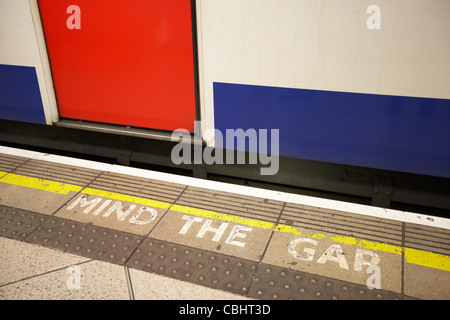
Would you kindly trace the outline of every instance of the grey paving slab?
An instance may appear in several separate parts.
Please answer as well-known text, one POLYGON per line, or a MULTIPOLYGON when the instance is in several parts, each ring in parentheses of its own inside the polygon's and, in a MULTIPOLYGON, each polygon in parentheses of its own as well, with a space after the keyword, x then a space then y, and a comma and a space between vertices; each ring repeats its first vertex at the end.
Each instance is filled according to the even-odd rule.
POLYGON ((43 274, 72 265, 88 261, 87 258, 57 251, 37 245, 0 237, 0 285, 4 285, 28 278, 43 274))
POLYGON ((134 297, 137 300, 222 300, 248 300, 249 298, 241 295, 233 294, 229 292, 213 289, 198 285, 188 282, 134 269, 129 269, 134 297))
POLYGON ((130 298, 123 266, 116 265, 94 260, 88 262, 69 266, 58 270, 56 270, 7 285, 0 288, 0 299, 11 300, 99 300, 126 300, 130 298))
POLYGON ((167 276, 201 285, 215 289, 224 290, 245 295, 248 293, 254 272, 256 272, 257 264, 251 261, 230 256, 223 255, 177 244, 161 241, 156 239, 146 238, 133 254, 127 262, 128 267, 167 276))

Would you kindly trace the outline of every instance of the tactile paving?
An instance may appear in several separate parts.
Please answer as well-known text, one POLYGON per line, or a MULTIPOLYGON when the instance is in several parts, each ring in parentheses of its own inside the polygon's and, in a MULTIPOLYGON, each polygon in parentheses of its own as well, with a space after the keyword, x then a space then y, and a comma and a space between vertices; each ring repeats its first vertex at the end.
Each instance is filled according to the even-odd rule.
POLYGON ((37 213, 32 212, 11 207, 0 205, 0 235, 4 237, 20 240, 25 239, 37 226, 45 221, 48 217, 48 216, 37 213))
POLYGON ((0 171, 5 171, 9 172, 13 171, 13 170, 29 160, 28 158, 4 154, 0 154, 0 171))
POLYGON ((145 238, 123 232, 23 210, 0 205, 0 235, 61 250, 94 259, 117 264, 124 264, 129 267, 178 279, 259 299, 271 300, 276 299, 312 299, 338 299, 349 300, 364 299, 377 300, 410 299, 403 295, 383 290, 371 289, 364 286, 308 273, 256 262, 150 238, 145 238))
POLYGON ((288 269, 266 264, 261 264, 254 278, 249 295, 250 296, 259 299, 272 300, 276 299, 283 300, 379 300, 389 300, 402 299, 401 295, 386 291, 374 289, 370 290, 368 287, 325 277, 288 269))
POLYGON ((68 183, 83 186, 87 185, 97 177, 100 173, 100 171, 93 169, 84 168, 76 166, 61 164, 40 160, 36 160, 32 159, 14 170, 14 173, 21 175, 54 181, 64 181, 64 183, 68 183))
POLYGON ((41 225, 36 228, 29 236, 26 241, 61 250, 82 256, 117 264, 124 264, 125 262, 141 242, 142 237, 118 231, 55 217, 50 217, 41 225))
POLYGON ((283 202, 255 197, 247 196, 225 192, 189 186, 181 195, 176 203, 181 205, 190 206, 197 208, 214 211, 226 214, 237 215, 242 217, 267 221, 276 222, 283 206, 283 202))
POLYGON ((406 247, 433 252, 449 256, 450 254, 450 230, 435 228, 408 223, 405 223, 405 247, 406 247))
POLYGON ((146 178, 136 177, 120 174, 108 172, 104 172, 91 183, 89 187, 108 191, 131 195, 161 201, 173 203, 183 191, 185 187, 184 185, 155 180, 146 178))
POLYGON ((279 219, 279 223, 302 228, 324 232, 343 234, 351 234, 353 237, 383 243, 387 243, 398 246, 402 246, 402 223, 397 221, 382 219, 345 212, 296 204, 287 203, 279 219))
POLYGON ((248 293, 253 276, 257 270, 257 264, 254 262, 229 256, 223 255, 176 244, 161 241, 149 238, 146 238, 133 254, 130 258, 126 265, 129 267, 139 269, 148 272, 152 272, 181 280, 187 281, 213 288, 220 289, 244 295, 248 293))

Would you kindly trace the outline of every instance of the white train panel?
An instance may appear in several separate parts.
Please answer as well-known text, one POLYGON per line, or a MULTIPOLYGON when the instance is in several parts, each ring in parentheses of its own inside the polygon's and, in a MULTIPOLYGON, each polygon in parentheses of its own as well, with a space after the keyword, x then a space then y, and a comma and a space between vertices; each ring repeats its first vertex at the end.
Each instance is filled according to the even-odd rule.
MULTIPOLYGON (((198 0, 198 8, 200 74, 203 130, 215 128, 223 131, 229 128, 280 129, 280 154, 284 156, 392 170, 435 175, 450 176, 450 154, 442 151, 450 139, 448 124, 450 120, 450 37, 450 2, 446 0, 404 0, 392 1, 340 0, 285 0, 281 1, 263 0, 198 0)), ((208 144, 213 146, 214 140, 210 137, 208 144)))
POLYGON ((209 127, 213 128, 213 82, 221 82, 339 91, 450 99, 450 42, 448 34, 450 30, 450 2, 446 0, 407 0, 389 1, 343 0, 339 1, 321 0, 286 0, 282 1, 262 0, 198 0, 199 36, 200 40, 203 112, 209 127), (373 15, 365 11, 376 2, 380 10, 381 29, 369 29, 366 22, 373 15))
POLYGON ((58 114, 46 49, 36 0, 0 0, 0 7, 0 91, 2 99, 0 101, 0 118, 4 119, 51 124, 58 119, 58 114))

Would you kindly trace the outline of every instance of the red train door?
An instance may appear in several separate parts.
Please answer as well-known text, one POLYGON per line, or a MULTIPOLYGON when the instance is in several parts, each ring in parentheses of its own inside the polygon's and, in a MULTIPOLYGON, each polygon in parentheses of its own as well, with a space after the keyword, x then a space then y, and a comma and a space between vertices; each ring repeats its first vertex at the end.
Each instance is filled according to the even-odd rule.
POLYGON ((195 115, 194 70, 191 13, 191 0, 38 0, 53 76, 54 83, 61 117, 107 123, 167 130, 183 128, 193 131, 195 115))

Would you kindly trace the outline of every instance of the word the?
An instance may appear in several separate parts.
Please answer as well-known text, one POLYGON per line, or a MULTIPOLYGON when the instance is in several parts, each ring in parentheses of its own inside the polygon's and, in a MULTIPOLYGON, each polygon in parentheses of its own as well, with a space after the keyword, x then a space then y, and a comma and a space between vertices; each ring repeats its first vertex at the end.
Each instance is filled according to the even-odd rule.
MULTIPOLYGON (((66 210, 72 210, 79 205, 81 208, 85 208, 82 213, 88 214, 96 208, 91 214, 95 216, 102 214, 103 217, 108 217, 115 212, 117 220, 124 221, 134 210, 137 206, 135 204, 131 204, 126 210, 124 210, 122 202, 119 201, 113 202, 113 200, 107 199, 99 206, 97 207, 104 199, 99 197, 91 200, 87 200, 88 195, 82 195, 68 206, 66 210), (110 206, 111 202, 113 204, 110 206)), ((147 224, 153 221, 157 216, 157 211, 153 208, 142 206, 132 215, 128 222, 132 224, 143 225, 147 224)))
MULTIPOLYGON (((228 227, 229 223, 225 222, 222 222, 219 227, 216 228, 211 226, 213 219, 207 219, 201 227, 196 236, 198 238, 203 238, 206 233, 211 232, 215 234, 212 238, 212 241, 219 242, 228 227)), ((242 232, 251 232, 252 228, 239 225, 235 225, 231 230, 228 236, 225 241, 226 244, 228 244, 240 247, 245 247, 245 243, 241 241, 235 240, 238 238, 244 239, 247 234, 242 232)), ((201 223, 203 220, 203 218, 188 215, 184 215, 181 219, 186 220, 186 222, 178 233, 185 235, 189 230, 194 223, 201 223)))
MULTIPOLYGON (((258 155, 260 164, 271 166, 260 168, 260 175, 274 175, 278 172, 279 166, 279 129, 270 129, 270 157, 268 150, 268 129, 262 129, 256 130, 252 129, 245 130, 240 129, 226 129, 225 140, 221 131, 217 129, 208 129, 202 137, 206 140, 213 138, 215 142, 215 148, 207 147, 202 151, 202 144, 194 144, 194 164, 202 164, 202 157, 205 164, 209 165, 214 164, 224 164, 224 148, 226 149, 225 164, 235 164, 235 139, 236 141, 236 164, 245 164, 245 157, 246 141, 248 141, 249 159, 248 164, 258 164, 258 155)), ((171 154, 171 159, 174 164, 192 164, 191 146, 190 142, 191 138, 189 131, 185 129, 177 129, 172 133, 171 137, 173 141, 179 141, 179 143, 173 147, 171 154)), ((196 132, 201 126, 201 121, 195 121, 196 132)))

